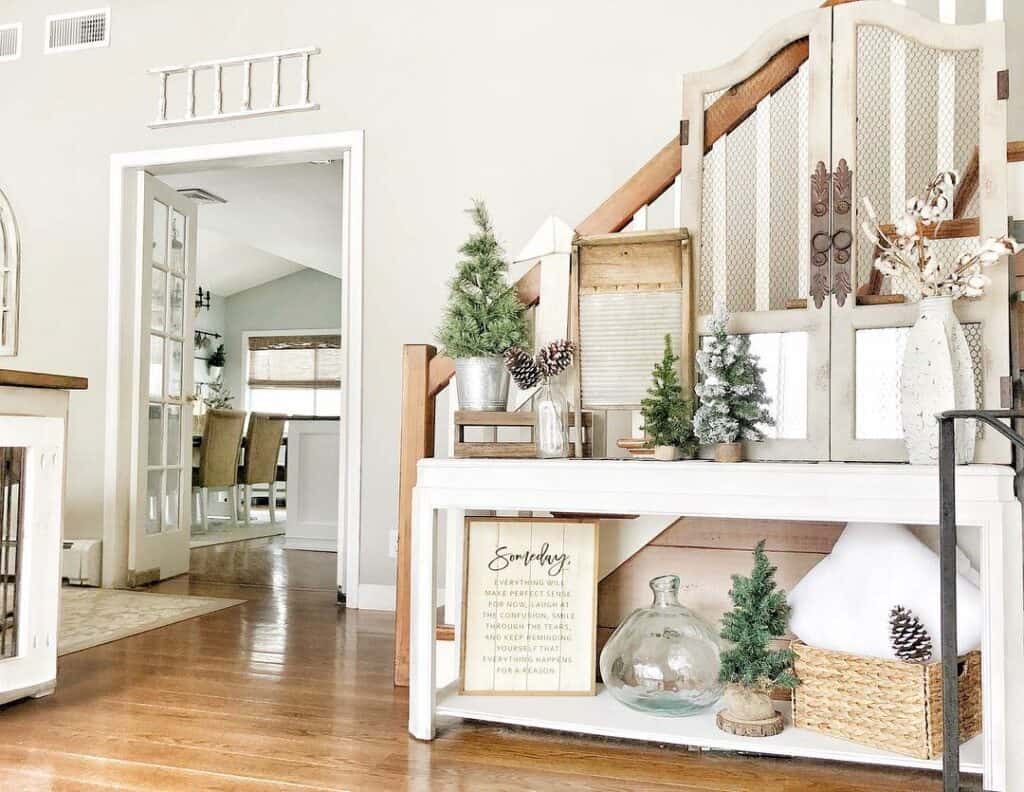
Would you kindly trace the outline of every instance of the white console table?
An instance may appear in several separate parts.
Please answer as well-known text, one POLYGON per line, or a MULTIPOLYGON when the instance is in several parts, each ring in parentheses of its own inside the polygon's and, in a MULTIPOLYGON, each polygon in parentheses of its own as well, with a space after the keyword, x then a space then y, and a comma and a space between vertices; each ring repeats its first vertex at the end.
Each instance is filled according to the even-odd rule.
MULTIPOLYGON (((460 696, 457 683, 438 689, 435 644, 437 593, 437 511, 479 510, 699 516, 790 520, 886 522, 938 525, 939 492, 937 468, 886 464, 713 463, 586 460, 472 460, 426 459, 419 462, 413 501, 409 732, 418 739, 433 739, 437 715, 713 749, 939 770, 940 760, 918 760, 790 727, 774 738, 741 738, 716 730, 713 712, 682 719, 661 719, 628 710, 602 691, 592 698, 460 696)), ((962 770, 984 774, 985 789, 994 792, 1024 790, 1024 759, 1007 746, 1024 745, 1024 722, 1017 715, 1024 707, 1024 657, 1022 653, 1021 508, 1013 493, 1013 472, 1009 467, 980 465, 957 468, 957 522, 961 528, 976 527, 980 534, 980 568, 985 621, 983 635, 983 734, 961 747, 962 770)), ((449 548, 446 585, 461 590, 461 539, 449 548)), ((449 618, 455 625, 456 654, 461 644, 460 607, 449 618)))
POLYGON ((86 379, 0 369, 0 607, 0 703, 52 693, 56 685, 60 583, 60 562, 69 391, 87 388, 86 379))

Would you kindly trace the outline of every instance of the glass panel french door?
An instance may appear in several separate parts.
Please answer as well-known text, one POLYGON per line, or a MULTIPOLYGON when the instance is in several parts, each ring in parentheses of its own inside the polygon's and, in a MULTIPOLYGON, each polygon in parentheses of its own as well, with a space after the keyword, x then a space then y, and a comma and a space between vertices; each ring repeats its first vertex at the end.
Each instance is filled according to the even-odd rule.
POLYGON ((683 183, 680 225, 691 229, 699 335, 704 336, 713 313, 726 309, 730 315, 730 333, 751 335, 751 347, 764 370, 775 426, 764 428, 767 442, 747 445, 747 457, 763 459, 826 460, 829 454, 828 339, 830 305, 823 292, 828 282, 827 262, 814 249, 822 211, 812 191, 812 176, 820 163, 829 162, 831 15, 826 11, 813 11, 798 15, 768 33, 739 59, 713 71, 690 75, 684 80, 684 118, 689 124, 689 137, 683 147, 683 183), (743 101, 742 83, 769 62, 785 65, 787 77, 776 89, 759 98, 754 113, 745 114, 729 107, 736 97, 743 101))
MULTIPOLYGON (((838 460, 905 461, 901 413, 900 378, 903 346, 910 326, 917 320, 918 287, 902 278, 881 276, 873 270, 874 248, 859 229, 866 216, 862 200, 869 197, 882 223, 896 223, 910 198, 920 193, 939 171, 974 172, 979 187, 968 201, 965 193, 938 228, 933 251, 942 260, 955 259, 982 236, 999 236, 1006 232, 1005 150, 1006 146, 1005 102, 996 100, 997 73, 1005 67, 1003 27, 999 23, 965 26, 939 24, 893 4, 855 3, 835 7, 831 172, 850 209, 846 216, 833 215, 831 338, 831 372, 832 458, 838 460), (834 234, 847 228, 850 232, 840 240, 834 234)), ((956 308, 971 347, 979 406, 999 407, 999 377, 1009 374, 1008 285, 1005 262, 987 272, 993 282, 982 299, 957 301, 956 308)), ((991 431, 979 435, 975 461, 1009 462, 1009 446, 991 431)))
POLYGON ((138 389, 136 458, 133 468, 133 491, 137 495, 132 511, 129 551, 129 569, 138 577, 163 579, 188 571, 190 524, 192 405, 192 352, 193 312, 187 298, 195 291, 196 211, 194 203, 147 173, 139 173, 137 196, 139 203, 137 237, 139 243, 136 267, 139 306, 137 328, 138 389))

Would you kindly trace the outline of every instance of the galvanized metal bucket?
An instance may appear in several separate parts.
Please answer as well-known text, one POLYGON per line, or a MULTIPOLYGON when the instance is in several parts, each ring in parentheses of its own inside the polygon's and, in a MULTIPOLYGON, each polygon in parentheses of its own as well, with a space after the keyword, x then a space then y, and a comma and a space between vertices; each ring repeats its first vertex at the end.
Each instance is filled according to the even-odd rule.
POLYGON ((503 356, 492 356, 459 358, 455 360, 457 390, 460 409, 478 411, 503 411, 507 409, 510 378, 504 364, 503 356))

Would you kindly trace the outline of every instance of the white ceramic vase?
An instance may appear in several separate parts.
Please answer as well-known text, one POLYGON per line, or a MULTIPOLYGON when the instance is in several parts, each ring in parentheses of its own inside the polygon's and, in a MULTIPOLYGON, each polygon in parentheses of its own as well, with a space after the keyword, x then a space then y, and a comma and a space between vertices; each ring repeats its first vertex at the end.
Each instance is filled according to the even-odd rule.
MULTIPOLYGON (((902 418, 905 442, 910 464, 938 464, 938 425, 935 416, 944 411, 955 409, 974 409, 976 405, 974 373, 969 349, 964 332, 953 310, 952 297, 929 297, 919 302, 919 317, 908 335, 903 361, 901 384, 902 418)), ((956 464, 966 464, 973 461, 976 431, 973 422, 961 422, 956 429, 956 464)))

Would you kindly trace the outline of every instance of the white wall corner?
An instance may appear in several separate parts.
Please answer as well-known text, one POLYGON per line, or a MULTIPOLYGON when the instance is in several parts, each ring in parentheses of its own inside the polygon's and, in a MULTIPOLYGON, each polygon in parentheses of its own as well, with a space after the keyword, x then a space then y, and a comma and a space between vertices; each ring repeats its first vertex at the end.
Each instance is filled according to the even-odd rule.
MULTIPOLYGON (((395 585, 375 584, 360 584, 359 591, 358 610, 388 611, 393 612, 396 608, 396 589, 395 585)), ((440 587, 437 591, 437 599, 439 603, 445 601, 445 589, 440 587)))
POLYGON ((574 231, 566 222, 554 216, 549 216, 521 250, 515 261, 520 262, 556 253, 571 253, 574 231))

